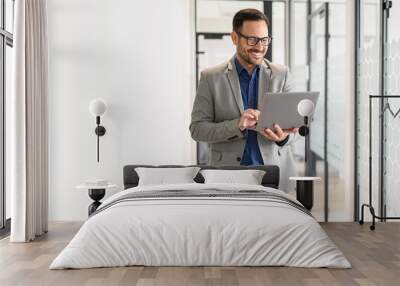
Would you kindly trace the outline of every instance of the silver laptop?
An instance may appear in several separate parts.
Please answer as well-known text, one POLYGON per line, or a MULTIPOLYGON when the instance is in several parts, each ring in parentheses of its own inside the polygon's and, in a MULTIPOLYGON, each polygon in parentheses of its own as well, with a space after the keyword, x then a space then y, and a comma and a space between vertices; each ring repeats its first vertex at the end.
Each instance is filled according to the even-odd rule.
POLYGON ((314 112, 318 101, 319 92, 282 92, 280 93, 266 93, 261 100, 258 109, 261 113, 257 125, 255 129, 258 131, 268 128, 273 128, 273 124, 278 124, 282 129, 297 128, 304 125, 304 116, 300 115, 298 110, 299 102, 305 99, 310 100, 314 106, 314 112))

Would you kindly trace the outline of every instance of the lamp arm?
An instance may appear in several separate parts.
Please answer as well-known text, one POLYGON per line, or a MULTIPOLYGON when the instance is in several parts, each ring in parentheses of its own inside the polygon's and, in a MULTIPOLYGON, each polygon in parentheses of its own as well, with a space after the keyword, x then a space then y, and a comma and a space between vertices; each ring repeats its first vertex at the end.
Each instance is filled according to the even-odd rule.
POLYGON ((96 132, 97 136, 97 162, 99 162, 99 138, 100 136, 98 131, 100 124, 100 116, 96 116, 96 122, 97 126, 95 134, 96 132))
POLYGON ((97 133, 97 162, 99 162, 99 136, 100 138, 98 131, 97 133))
POLYGON ((309 133, 308 120, 308 116, 304 116, 304 125, 300 127, 299 132, 300 135, 304 137, 308 137, 307 136, 309 133))
POLYGON ((100 136, 104 136, 106 132, 106 130, 103 125, 102 127, 100 124, 100 116, 96 116, 96 123, 97 127, 95 129, 95 133, 97 136, 97 162, 99 162, 99 138, 100 136))

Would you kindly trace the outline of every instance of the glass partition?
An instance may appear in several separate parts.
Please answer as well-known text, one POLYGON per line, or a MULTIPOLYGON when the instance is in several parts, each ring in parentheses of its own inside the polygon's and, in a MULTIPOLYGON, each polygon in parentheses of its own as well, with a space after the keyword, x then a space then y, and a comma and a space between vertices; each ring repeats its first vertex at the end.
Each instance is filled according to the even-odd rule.
POLYGON ((322 178, 316 185, 315 196, 316 209, 312 211, 316 217, 329 221, 345 221, 353 216, 352 194, 350 184, 355 176, 351 175, 353 157, 353 149, 351 145, 353 141, 353 125, 354 111, 351 107, 354 90, 350 88, 354 81, 354 75, 352 71, 352 65, 349 59, 353 58, 352 44, 354 40, 349 32, 349 28, 352 24, 349 16, 353 3, 342 0, 333 0, 319 1, 311 0, 311 13, 309 17, 309 91, 320 91, 319 97, 310 131, 310 146, 311 156, 306 168, 308 173, 322 178))
POLYGON ((242 9, 249 8, 254 8, 263 11, 264 6, 262 1, 241 1, 207 0, 196 0, 197 17, 196 26, 197 32, 206 33, 230 33, 232 30, 232 19, 236 12, 242 9))
POLYGON ((325 210, 327 206, 326 195, 328 191, 327 186, 327 171, 326 152, 328 147, 326 143, 327 107, 327 96, 326 92, 327 88, 327 53, 328 37, 327 39, 328 8, 328 4, 322 4, 309 16, 310 34, 309 40, 310 50, 309 60, 310 78, 309 90, 320 92, 317 104, 316 105, 312 122, 310 126, 310 155, 307 164, 307 173, 311 176, 317 176, 322 179, 314 183, 314 202, 313 213, 318 220, 327 220, 327 214, 325 210))
POLYGON ((4 58, 5 40, 5 36, 2 34, 0 34, 0 61, 2 64, 0 71, 0 97, 1 95, 0 102, 0 229, 4 228, 5 224, 5 217, 6 207, 5 203, 6 201, 4 184, 5 172, 4 167, 3 169, 4 163, 4 142, 5 136, 4 113, 5 115, 4 100, 4 72, 3 74, 4 66, 4 58))
MULTIPOLYGON (((362 2, 360 9, 360 45, 358 49, 358 73, 357 102, 357 150, 358 155, 356 159, 357 163, 357 176, 359 196, 359 200, 360 204, 369 202, 368 194, 369 188, 369 141, 370 135, 368 134, 369 126, 369 94, 380 94, 380 21, 380 0, 369 0, 362 2)), ((372 201, 378 203, 378 184, 379 178, 378 174, 379 134, 377 133, 379 120, 374 120, 372 128, 375 132, 373 138, 375 138, 373 146, 373 162, 377 162, 373 166, 372 172, 373 194, 372 201)), ((379 105, 373 105, 373 117, 376 119, 379 111, 379 105)), ((370 212, 366 212, 367 218, 370 212)))
POLYGON ((287 33, 286 20, 286 6, 285 2, 273 2, 272 5, 272 24, 273 22, 271 34, 273 38, 272 49, 272 62, 282 64, 287 64, 286 59, 286 54, 287 50, 286 45, 286 37, 287 33))
MULTIPOLYGON (((308 72, 307 43, 308 42, 307 33, 308 2, 305 0, 297 0, 292 2, 291 11, 292 18, 291 19, 291 47, 295 47, 290 50, 291 59, 290 64, 291 64, 290 68, 296 91, 303 91, 307 90, 309 76, 308 72)), ((305 138, 301 136, 297 136, 296 141, 292 144, 294 157, 299 175, 305 175, 305 138)))
POLYGON ((399 98, 389 98, 385 110, 385 148, 385 158, 384 156, 385 168, 383 173, 384 179, 384 198, 386 216, 400 216, 400 193, 398 190, 400 183, 400 177, 397 172, 400 168, 400 136, 399 132, 400 128, 400 113, 397 112, 400 110, 400 31, 398 27, 400 27, 400 5, 399 1, 392 1, 393 5, 389 12, 389 16, 387 19, 387 38, 385 44, 385 54, 384 58, 385 64, 385 93, 389 95, 399 95, 399 98))
MULTIPOLYGON (((349 110, 349 100, 353 95, 353 90, 349 91, 347 79, 351 77, 351 67, 348 63, 348 56, 351 52, 347 50, 347 38, 346 27, 348 27, 347 9, 345 1, 329 1, 329 52, 327 62, 328 69, 327 74, 328 87, 327 92, 327 103, 328 107, 327 122, 327 145, 328 185, 329 217, 331 221, 346 220, 349 213, 353 214, 349 209, 353 207, 351 203, 347 204, 351 199, 351 194, 346 187, 346 177, 351 168, 349 166, 351 161, 346 159, 346 149, 349 145, 346 137, 351 133, 347 132, 352 129, 350 122, 353 122, 353 110, 349 110)), ((348 41, 353 41, 353 39, 349 39, 348 41)))
POLYGON ((0 73, 0 236, 9 232, 11 212, 10 203, 11 193, 10 195, 9 182, 5 182, 6 164, 5 165, 7 153, 6 148, 7 137, 6 139, 5 120, 6 107, 9 103, 9 98, 11 91, 11 77, 13 61, 12 52, 13 38, 14 0, 0 0, 0 60, 1 64, 0 73))
MULTIPOLYGON (((12 48, 10 45, 6 45, 5 60, 5 96, 7 99, 11 98, 12 86, 12 79, 13 59, 13 55, 12 48)), ((7 219, 11 218, 11 192, 10 188, 6 187, 5 190, 5 219, 7 219)), ((6 182, 8 187, 10 184, 6 182)))
POLYGON ((15 0, 5 0, 5 10, 6 15, 5 20, 6 20, 5 27, 8 32, 13 33, 13 29, 14 13, 14 6, 15 0))

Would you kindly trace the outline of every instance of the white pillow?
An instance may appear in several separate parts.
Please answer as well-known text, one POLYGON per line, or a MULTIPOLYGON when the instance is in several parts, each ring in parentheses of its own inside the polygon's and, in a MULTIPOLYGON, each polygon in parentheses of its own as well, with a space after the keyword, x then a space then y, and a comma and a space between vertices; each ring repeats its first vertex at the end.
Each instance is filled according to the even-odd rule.
POLYGON ((233 183, 240 184, 257 185, 261 185, 264 176, 266 172, 262 170, 227 170, 209 169, 201 170, 200 172, 204 178, 206 183, 233 183))
POLYGON ((195 178, 197 174, 200 169, 199 167, 181 167, 176 168, 170 167, 162 168, 156 168, 138 167, 134 169, 138 173, 139 179, 138 186, 155 185, 174 184, 195 183, 193 179, 195 178))

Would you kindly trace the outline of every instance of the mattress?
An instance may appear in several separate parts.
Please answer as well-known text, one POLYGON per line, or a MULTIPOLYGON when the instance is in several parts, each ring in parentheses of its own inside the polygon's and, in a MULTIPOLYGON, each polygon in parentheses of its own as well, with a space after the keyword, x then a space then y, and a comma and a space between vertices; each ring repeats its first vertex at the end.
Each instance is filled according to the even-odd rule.
POLYGON ((50 269, 109 267, 140 265, 149 266, 277 266, 351 268, 349 262, 308 211, 298 201, 289 198, 283 191, 261 186, 232 184, 202 184, 194 183, 135 187, 122 191, 105 200, 99 208, 82 226, 75 236, 50 265, 50 269))

